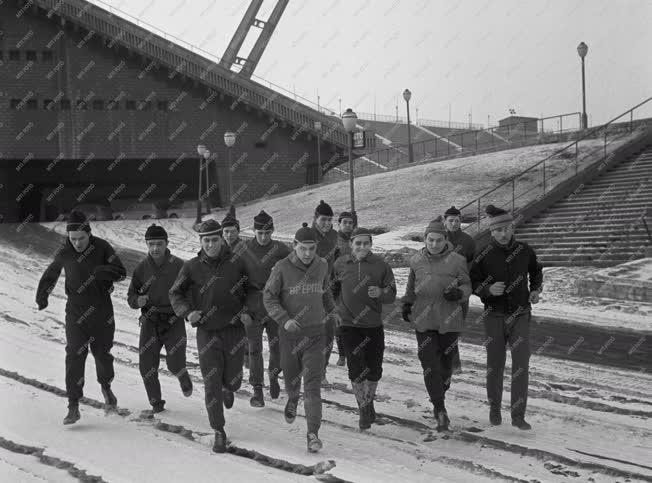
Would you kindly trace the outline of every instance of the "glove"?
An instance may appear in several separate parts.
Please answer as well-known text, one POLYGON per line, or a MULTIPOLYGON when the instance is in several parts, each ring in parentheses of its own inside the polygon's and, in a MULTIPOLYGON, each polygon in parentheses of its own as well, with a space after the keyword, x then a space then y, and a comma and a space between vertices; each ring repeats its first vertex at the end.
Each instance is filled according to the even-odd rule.
POLYGON ((244 326, 248 328, 249 326, 250 328, 253 323, 253 320, 251 316, 247 313, 243 313, 240 315, 240 319, 244 326))
POLYGON ((406 303, 404 303, 402 307, 402 319, 407 322, 410 322, 409 315, 411 315, 412 311, 412 304, 406 303))
POLYGON ((443 295, 445 299, 445 300, 453 302, 461 300, 463 296, 463 293, 461 289, 457 287, 449 287, 444 290, 443 295))
POLYGON ((189 313, 186 319, 190 323, 192 327, 197 327, 202 324, 201 323, 202 313, 201 311, 193 311, 189 313))
POLYGON ((38 309, 39 311, 45 309, 48 305, 48 300, 46 299, 42 299, 44 300, 37 300, 38 309))
POLYGON ((302 329, 301 328, 301 327, 297 321, 293 319, 289 319, 284 325, 284 329, 289 332, 296 332, 302 329))

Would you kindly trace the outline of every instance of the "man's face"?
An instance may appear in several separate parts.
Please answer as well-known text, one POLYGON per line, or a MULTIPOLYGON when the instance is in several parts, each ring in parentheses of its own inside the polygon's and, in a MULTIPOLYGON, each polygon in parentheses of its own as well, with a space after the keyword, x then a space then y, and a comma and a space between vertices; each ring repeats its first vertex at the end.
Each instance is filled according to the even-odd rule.
POLYGON ((231 246, 237 241, 239 234, 239 229, 235 226, 229 226, 223 228, 223 236, 228 245, 231 246))
POLYGON ((351 242, 352 254, 356 259, 360 260, 369 254, 372 246, 372 241, 370 235, 361 235, 355 237, 351 242))
POLYGON ((264 246, 268 245, 271 242, 272 238, 273 230, 254 230, 255 238, 259 245, 264 246))
POLYGON ((323 233, 325 233, 329 231, 332 227, 332 217, 321 215, 320 215, 315 218, 315 226, 323 233))
POLYGON ((305 264, 310 264, 315 257, 317 245, 313 242, 302 242, 294 241, 294 249, 295 253, 300 260, 305 264))
POLYGON ((167 240, 148 240, 147 242, 148 252, 150 256, 156 260, 160 260, 165 254, 167 247, 167 240))
POLYGON ((445 217, 444 223, 446 230, 452 232, 457 231, 460 227, 461 222, 460 217, 461 216, 452 216, 450 215, 445 217))
POLYGON ((491 234, 494 239, 501 245, 507 245, 511 239, 514 233, 514 228, 512 224, 497 228, 491 230, 491 234))
POLYGON ((201 242, 202 248, 206 254, 210 257, 216 257, 219 253, 224 243, 224 239, 218 234, 215 235, 205 236, 201 238, 201 242))
POLYGON ((427 249, 429 253, 434 254, 440 253, 443 249, 446 243, 445 235, 438 233, 428 233, 425 240, 425 244, 427 249))
POLYGON ((343 218, 340 222, 340 230, 344 233, 349 234, 353 231, 354 227, 354 220, 350 218, 343 218))
POLYGON ((72 231, 68 232, 68 237, 74 249, 79 253, 83 252, 88 247, 89 243, 90 236, 88 232, 81 230, 77 231, 72 231))

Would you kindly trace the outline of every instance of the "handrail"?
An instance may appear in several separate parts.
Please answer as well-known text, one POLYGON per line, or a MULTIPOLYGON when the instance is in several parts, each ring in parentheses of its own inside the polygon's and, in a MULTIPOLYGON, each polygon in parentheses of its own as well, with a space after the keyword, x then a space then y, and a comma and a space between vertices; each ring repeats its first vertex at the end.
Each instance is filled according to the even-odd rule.
MULTIPOLYGON (((600 132, 604 131, 616 121, 626 115, 630 113, 630 131, 633 124, 633 111, 651 101, 652 97, 650 97, 631 108, 602 125, 587 129, 585 133, 573 142, 549 155, 517 174, 512 176, 507 180, 476 198, 458 209, 462 210, 478 203, 478 213, 480 213, 479 203, 481 199, 503 187, 515 182, 517 178, 530 171, 542 165, 544 169, 544 194, 545 192, 545 163, 549 160, 572 147, 576 147, 576 153, 580 141, 593 137, 600 132)), ((480 228, 481 216, 478 216, 477 222, 478 232, 480 228)), ((474 225, 472 224, 464 228, 466 229, 474 225)), ((605 134, 605 143, 606 141, 606 132, 605 134)))
POLYGON ((241 77, 208 58, 214 56, 183 41, 189 48, 173 43, 165 36, 180 40, 164 32, 164 37, 139 26, 140 23, 148 25, 136 18, 137 24, 122 17, 119 27, 112 19, 115 15, 99 6, 84 0, 31 0, 33 4, 39 6, 48 12, 48 16, 56 14, 99 34, 132 49, 136 49, 171 69, 175 73, 191 77, 233 97, 238 102, 251 103, 280 120, 284 120, 292 124, 302 132, 311 132, 341 147, 348 147, 349 136, 339 121, 281 93, 273 90, 255 81, 241 77), (322 121, 321 133, 315 129, 314 121, 322 121))

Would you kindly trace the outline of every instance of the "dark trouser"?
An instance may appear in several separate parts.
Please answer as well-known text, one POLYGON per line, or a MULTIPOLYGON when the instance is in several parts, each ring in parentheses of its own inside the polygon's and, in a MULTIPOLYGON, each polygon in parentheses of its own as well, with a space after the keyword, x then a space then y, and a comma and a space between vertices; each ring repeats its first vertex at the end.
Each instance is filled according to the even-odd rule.
POLYGON ((342 335, 340 329, 336 328, 335 340, 336 342, 338 354, 340 356, 345 356, 346 352, 342 335))
POLYGON ((326 372, 326 366, 328 366, 332 351, 335 338, 336 331, 335 322, 329 317, 326 322, 325 327, 325 337, 324 356, 323 363, 324 365, 323 370, 323 374, 327 373, 326 372))
POLYGON ((445 409, 445 393, 449 389, 452 372, 452 365, 453 357, 459 336, 459 332, 450 332, 442 334, 437 331, 430 330, 423 332, 416 332, 418 347, 418 356, 422 366, 425 384, 431 401, 437 411, 445 409))
POLYGON ((303 377, 304 389, 304 407, 307 421, 308 433, 317 433, 320 427, 322 414, 321 389, 321 381, 323 368, 325 339, 323 334, 310 337, 296 336, 283 332, 280 337, 281 366, 284 374, 284 382, 289 399, 298 399, 300 394, 301 381, 303 377))
POLYGON ((348 362, 348 367, 349 379, 353 382, 357 383, 366 380, 373 382, 379 381, 382 375, 382 365, 385 346, 384 341, 384 330, 383 326, 367 328, 363 327, 342 326, 339 328, 344 348, 344 353, 348 362))
POLYGON ((103 386, 108 386, 114 378, 113 357, 110 352, 113 345, 115 326, 112 302, 110 300, 99 303, 84 305, 66 304, 66 357, 65 361, 66 371, 65 379, 67 395, 70 403, 75 403, 83 397, 85 363, 88 353, 89 346, 95 360, 97 380, 103 386))
POLYGON ((223 408, 223 387, 233 392, 240 388, 243 376, 242 371, 244 356, 244 349, 247 344, 247 339, 243 326, 230 326, 220 330, 208 330, 198 327, 197 332, 197 342, 200 367, 205 385, 205 402, 211 427, 215 430, 222 430, 225 424, 223 408))
POLYGON ((160 353, 163 346, 166 350, 166 361, 168 369, 178 378, 186 373, 186 328, 183 320, 172 315, 162 314, 154 314, 151 320, 141 315, 141 322, 139 346, 139 369, 144 382, 149 402, 153 405, 161 400, 161 389, 158 374, 160 359, 160 353))
POLYGON ((263 330, 265 330, 267 335, 269 350, 269 354, 268 373, 270 378, 277 377, 281 371, 280 362, 280 353, 278 331, 278 326, 277 322, 267 315, 261 318, 256 317, 252 326, 247 329, 249 356, 249 370, 250 372, 249 381, 251 385, 264 385, 264 363, 262 350, 263 342, 263 330))
POLYGON ((496 313, 487 315, 484 322, 487 339, 487 396, 491 406, 500 407, 502 401, 503 383, 503 378, 506 356, 506 342, 510 347, 512 360, 511 411, 512 417, 524 417, 527 403, 529 371, 530 345, 529 346, 530 313, 524 313, 514 317, 496 313))
MULTIPOLYGON (((453 356, 453 369, 461 369, 461 362, 459 350, 459 344, 456 344, 453 356)), ((468 313, 469 308, 469 304, 468 299, 465 303, 461 304, 462 308, 462 314, 464 320, 468 313)))

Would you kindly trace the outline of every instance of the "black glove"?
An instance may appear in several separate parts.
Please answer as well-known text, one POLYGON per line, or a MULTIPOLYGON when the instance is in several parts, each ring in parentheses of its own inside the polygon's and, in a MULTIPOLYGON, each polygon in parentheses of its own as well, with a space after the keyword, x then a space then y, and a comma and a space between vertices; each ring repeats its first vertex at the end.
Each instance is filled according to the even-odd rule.
POLYGON ((406 303, 404 303, 402 307, 402 317, 404 321, 409 322, 410 322, 409 315, 411 315, 412 311, 412 304, 406 303))
POLYGON ((47 299, 43 299, 41 300, 37 300, 38 310, 42 310, 46 308, 48 305, 48 301, 47 299))
POLYGON ((463 293, 461 289, 457 287, 449 287, 444 290, 443 295, 446 300, 449 301, 453 302, 458 301, 463 298, 463 293))

